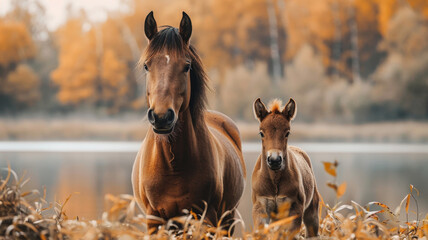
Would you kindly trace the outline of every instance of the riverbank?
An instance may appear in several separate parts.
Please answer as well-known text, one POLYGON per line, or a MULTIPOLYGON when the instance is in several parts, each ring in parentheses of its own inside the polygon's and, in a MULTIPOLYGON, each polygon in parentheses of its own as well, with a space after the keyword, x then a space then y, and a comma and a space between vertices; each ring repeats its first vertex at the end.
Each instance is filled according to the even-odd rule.
MULTIPOLYGON (((89 118, 80 118, 75 117, 71 118, 0 118, 0 141, 12 140, 13 141, 30 141, 39 140, 52 141, 71 140, 75 141, 90 140, 117 141, 139 141, 143 139, 146 132, 149 128, 148 122, 142 119, 128 118, 101 119, 89 118)), ((318 123, 310 124, 297 122, 292 125, 291 138, 296 141, 339 142, 411 142, 415 143, 428 142, 428 122, 410 122, 393 122, 371 123, 356 125, 346 125, 318 123)), ((253 141, 258 139, 258 125, 255 121, 250 123, 244 122, 238 122, 238 126, 240 130, 243 141, 253 141)))

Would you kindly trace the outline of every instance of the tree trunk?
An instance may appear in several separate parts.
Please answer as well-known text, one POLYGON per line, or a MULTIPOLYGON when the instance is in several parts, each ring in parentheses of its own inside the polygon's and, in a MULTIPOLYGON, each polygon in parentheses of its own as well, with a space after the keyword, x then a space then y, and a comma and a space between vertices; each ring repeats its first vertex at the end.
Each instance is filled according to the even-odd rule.
POLYGON ((272 67, 272 73, 273 79, 275 83, 278 83, 281 77, 281 62, 279 53, 278 38, 278 29, 276 16, 275 9, 273 4, 273 0, 267 0, 267 8, 269 24, 270 42, 271 53, 272 67))
POLYGON ((340 62, 341 58, 342 38, 342 25, 340 15, 340 10, 339 1, 342 1, 340 0, 335 0, 332 6, 333 15, 335 28, 334 35, 333 53, 332 56, 334 65, 333 68, 333 75, 335 78, 339 78, 339 69, 338 69, 340 62))
POLYGON ((352 77, 353 77, 352 81, 353 83, 358 82, 361 80, 360 73, 359 58, 358 37, 358 29, 355 11, 354 0, 349 0, 349 5, 348 9, 349 17, 349 23, 351 40, 352 62, 351 61, 352 73, 352 77))

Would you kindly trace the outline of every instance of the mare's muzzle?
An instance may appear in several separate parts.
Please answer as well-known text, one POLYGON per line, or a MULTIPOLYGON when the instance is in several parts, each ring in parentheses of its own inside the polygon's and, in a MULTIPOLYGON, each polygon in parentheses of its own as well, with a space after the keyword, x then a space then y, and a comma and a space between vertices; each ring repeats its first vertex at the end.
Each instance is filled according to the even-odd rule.
POLYGON ((174 127, 175 114, 173 110, 172 109, 168 109, 166 113, 162 115, 159 115, 155 113, 153 109, 149 109, 148 114, 148 119, 150 123, 151 123, 153 127, 153 131, 158 134, 167 134, 171 133, 174 127))

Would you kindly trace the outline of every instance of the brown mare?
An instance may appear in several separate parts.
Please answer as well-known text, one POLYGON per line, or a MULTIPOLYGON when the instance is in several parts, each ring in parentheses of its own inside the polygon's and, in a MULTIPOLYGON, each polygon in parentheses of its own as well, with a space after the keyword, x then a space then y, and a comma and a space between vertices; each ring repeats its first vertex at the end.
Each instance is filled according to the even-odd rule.
POLYGON ((290 122, 295 116, 297 107, 295 102, 292 98, 281 111, 281 102, 275 99, 270 105, 268 110, 259 98, 254 103, 254 112, 260 123, 260 135, 262 139, 262 152, 257 161, 253 173, 252 180, 253 219, 255 228, 263 224, 267 224, 278 219, 272 219, 273 213, 277 213, 280 205, 286 202, 291 203, 289 216, 297 216, 293 222, 291 228, 292 231, 299 229, 302 223, 302 218, 307 230, 306 237, 312 237, 317 235, 319 225, 318 214, 319 196, 309 156, 302 150, 296 147, 287 145, 288 138, 290 133, 290 122))
MULTIPOLYGON (((204 201, 208 204, 206 216, 209 224, 215 226, 226 211, 230 210, 231 214, 223 219, 223 223, 228 222, 224 228, 229 228, 235 210, 243 192, 246 173, 241 147, 240 134, 234 122, 224 114, 205 110, 207 79, 201 61, 194 48, 189 42, 192 30, 191 20, 184 11, 179 29, 167 26, 158 31, 156 22, 151 11, 145 19, 145 33, 149 41, 145 54, 141 59, 146 72, 146 95, 149 108, 148 113, 148 119, 153 128, 148 131, 137 156, 133 168, 132 179, 134 194, 139 205, 147 215, 153 215, 165 219, 169 219, 183 214, 182 209, 191 209, 204 208, 204 201)), ((159 222, 148 222, 148 228, 157 227, 159 222)))

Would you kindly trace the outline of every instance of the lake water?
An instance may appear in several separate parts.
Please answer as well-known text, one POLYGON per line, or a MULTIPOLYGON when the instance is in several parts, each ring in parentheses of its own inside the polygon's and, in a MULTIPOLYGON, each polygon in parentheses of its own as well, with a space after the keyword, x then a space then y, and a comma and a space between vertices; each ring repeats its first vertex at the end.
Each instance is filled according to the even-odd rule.
MULTIPOLYGON (((133 161, 140 145, 138 142, 0 142, 0 167, 5 168, 9 162, 18 175, 22 176, 26 171, 26 177, 32 179, 25 186, 25 190, 37 189, 41 191, 46 185, 48 201, 64 201, 68 195, 73 194, 66 208, 67 215, 72 218, 76 217, 90 219, 95 219, 100 217, 105 205, 104 195, 108 193, 113 194, 132 194, 131 183, 130 179, 133 161)), ((348 203, 351 199, 363 205, 371 201, 379 201, 395 209, 409 191, 409 185, 412 184, 420 190, 420 195, 417 199, 419 204, 419 214, 424 217, 428 212, 428 144, 373 144, 305 143, 289 143, 305 149, 311 157, 320 192, 326 202, 332 205, 336 202, 334 191, 326 186, 326 182, 333 181, 332 177, 324 172, 322 161, 339 161, 337 183, 347 182, 347 192, 340 200, 348 203)), ((244 143, 243 148, 248 173, 246 190, 239 206, 239 210, 247 226, 251 226, 251 187, 250 178, 256 160, 261 149, 260 143, 244 143)), ((415 204, 411 201, 411 210, 415 210, 415 204)), ((2 171, 0 176, 5 177, 6 172, 2 171)), ((416 219, 415 215, 411 215, 411 219, 416 219)))

